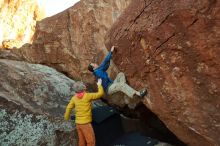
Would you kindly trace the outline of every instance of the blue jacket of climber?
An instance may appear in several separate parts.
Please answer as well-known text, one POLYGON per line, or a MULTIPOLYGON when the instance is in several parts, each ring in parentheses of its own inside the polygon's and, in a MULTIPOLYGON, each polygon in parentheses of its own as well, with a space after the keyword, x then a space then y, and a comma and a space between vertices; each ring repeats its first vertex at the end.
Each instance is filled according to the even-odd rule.
POLYGON ((103 61, 98 67, 98 65, 94 63, 90 63, 88 67, 89 70, 93 72, 93 73, 96 78, 96 79, 101 78, 102 80, 102 85, 105 91, 106 92, 109 86, 110 85, 114 82, 109 78, 107 71, 107 69, 108 69, 110 65, 110 61, 112 58, 112 51, 110 51, 103 61), (94 70, 94 67, 93 66, 97 66, 94 70))
POLYGON ((121 92, 125 94, 129 97, 132 98, 136 95, 137 95, 140 97, 144 97, 147 93, 147 89, 145 88, 139 91, 136 90, 129 86, 126 82, 125 76, 124 73, 120 72, 116 77, 114 81, 112 81, 109 77, 107 73, 107 69, 108 69, 110 65, 110 61, 112 58, 112 54, 115 48, 115 46, 112 46, 111 50, 100 65, 99 65, 95 63, 90 63, 88 67, 88 70, 91 71, 96 78, 96 79, 101 78, 102 80, 102 85, 107 95, 111 95, 117 92, 121 92))

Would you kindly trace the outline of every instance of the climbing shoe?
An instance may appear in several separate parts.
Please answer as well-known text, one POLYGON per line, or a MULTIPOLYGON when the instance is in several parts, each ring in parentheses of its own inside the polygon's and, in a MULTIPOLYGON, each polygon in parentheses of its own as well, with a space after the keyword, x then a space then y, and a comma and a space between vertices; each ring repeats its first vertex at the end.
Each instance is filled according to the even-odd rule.
POLYGON ((140 95, 140 97, 142 97, 143 98, 146 94, 147 96, 147 89, 142 89, 144 90, 139 91, 140 95))

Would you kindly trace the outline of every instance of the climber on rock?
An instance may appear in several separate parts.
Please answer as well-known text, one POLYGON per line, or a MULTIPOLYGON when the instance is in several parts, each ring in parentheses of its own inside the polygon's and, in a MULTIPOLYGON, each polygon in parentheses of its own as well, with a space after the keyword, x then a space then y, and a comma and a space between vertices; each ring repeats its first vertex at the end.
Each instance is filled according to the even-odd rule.
POLYGON ((107 73, 107 69, 109 68, 110 64, 110 60, 112 59, 112 55, 115 49, 115 46, 112 46, 111 50, 108 55, 107 55, 103 61, 99 66, 95 63, 90 63, 88 66, 88 70, 94 73, 92 74, 97 78, 95 79, 101 78, 102 80, 102 85, 104 89, 106 94, 109 95, 113 94, 120 91, 127 95, 128 97, 132 98, 136 95, 140 97, 144 97, 147 93, 147 91, 148 90, 144 89, 140 91, 137 91, 131 87, 127 84, 126 85, 126 81, 124 73, 120 72, 116 77, 114 81, 112 81, 109 77, 107 73))
POLYGON ((77 95, 73 96, 66 108, 66 112, 65 113, 64 118, 66 121, 70 119, 70 115, 73 108, 75 108, 75 114, 76 120, 75 118, 76 127, 78 135, 79 141, 79 146, 95 146, 95 136, 93 128, 91 124, 92 120, 92 108, 91 104, 92 100, 94 100, 100 98, 104 95, 104 91, 102 86, 101 84, 102 80, 100 79, 99 78, 97 83, 98 87, 98 92, 94 93, 87 93, 86 91, 86 87, 82 82, 78 82, 74 84, 74 87, 76 94, 77 95))

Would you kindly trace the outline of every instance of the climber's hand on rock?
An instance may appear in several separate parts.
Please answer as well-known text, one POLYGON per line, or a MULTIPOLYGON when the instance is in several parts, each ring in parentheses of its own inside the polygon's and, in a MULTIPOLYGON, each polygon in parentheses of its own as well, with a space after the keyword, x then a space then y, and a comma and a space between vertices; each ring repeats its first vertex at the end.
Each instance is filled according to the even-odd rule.
POLYGON ((111 52, 114 52, 115 46, 112 46, 111 48, 111 52))

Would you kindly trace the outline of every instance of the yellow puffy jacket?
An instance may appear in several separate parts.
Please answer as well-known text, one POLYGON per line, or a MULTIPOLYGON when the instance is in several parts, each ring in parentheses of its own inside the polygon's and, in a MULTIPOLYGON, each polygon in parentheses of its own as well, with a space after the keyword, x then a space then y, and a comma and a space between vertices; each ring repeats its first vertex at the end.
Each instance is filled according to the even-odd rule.
POLYGON ((79 124, 83 124, 90 123, 92 120, 92 112, 91 101, 102 97, 104 93, 103 87, 100 85, 98 85, 98 92, 96 93, 84 93, 83 97, 82 98, 78 98, 76 95, 72 97, 72 98, 66 108, 66 111, 64 117, 65 120, 69 120, 72 109, 75 108, 75 114, 76 118, 75 123, 79 124))

